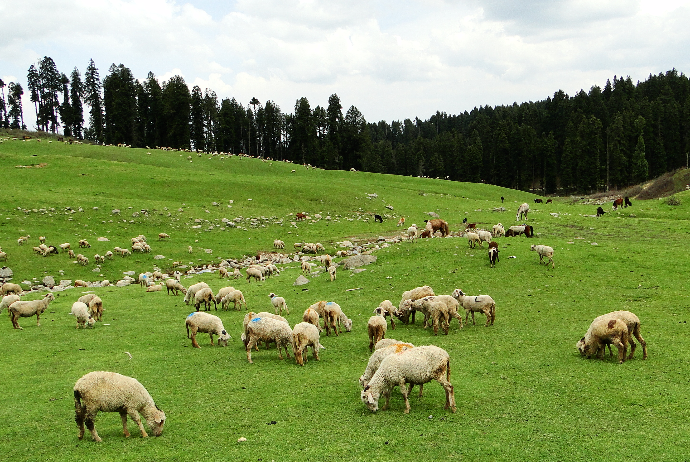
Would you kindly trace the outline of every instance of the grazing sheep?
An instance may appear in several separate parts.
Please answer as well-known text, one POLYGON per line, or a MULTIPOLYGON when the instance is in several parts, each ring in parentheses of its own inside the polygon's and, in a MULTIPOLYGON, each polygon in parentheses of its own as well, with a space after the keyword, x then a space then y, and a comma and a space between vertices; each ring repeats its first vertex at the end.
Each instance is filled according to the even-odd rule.
POLYGON ((80 239, 78 244, 80 248, 87 248, 91 247, 88 241, 84 239, 80 239))
POLYGON ((625 207, 632 206, 632 204, 628 196, 624 197, 624 199, 625 207))
POLYGON ((21 295, 23 291, 20 285, 19 284, 6 282, 0 287, 0 295, 7 295, 12 294, 21 295))
POLYGON ((29 301, 16 301, 8 307, 11 317, 11 321, 14 328, 22 330, 18 323, 18 319, 21 317, 30 317, 36 314, 37 320, 37 326, 40 326, 40 316, 47 308, 50 302, 55 298, 52 293, 48 293, 42 299, 29 301))
POLYGON ((391 329, 395 330, 395 324, 393 315, 396 310, 395 306, 394 306, 390 300, 383 300, 377 308, 375 308, 374 313, 385 318, 390 316, 391 325, 391 329))
POLYGON ((590 357, 595 355, 602 360, 606 344, 612 344, 616 346, 619 352, 618 359, 621 364, 625 361, 629 337, 628 327, 624 321, 612 317, 600 316, 593 321, 585 335, 576 345, 582 356, 590 357))
POLYGON ((488 249, 488 256, 491 268, 494 268, 496 263, 500 260, 498 256, 499 252, 497 247, 492 247, 488 249))
MULTIPOLYGON (((269 312, 261 312, 257 313, 253 312, 249 312, 245 314, 243 321, 243 332, 241 335, 241 339, 246 348, 248 340, 248 327, 251 320, 257 318, 270 318, 279 321, 283 322, 289 326, 287 319, 279 315, 274 314, 269 312)), ((270 342, 275 342, 272 340, 264 342, 267 348, 269 343, 270 342)), ((256 346, 256 351, 259 351, 258 342, 256 346)))
POLYGON ((105 262, 105 256, 102 256, 98 254, 95 254, 94 256, 94 260, 97 264, 100 263, 102 263, 101 264, 105 262))
POLYGON ((234 279, 238 279, 242 277, 239 268, 235 268, 232 274, 233 278, 234 279))
POLYGON ((307 354, 305 354, 307 347, 311 346, 314 359, 318 361, 319 359, 319 350, 321 347, 319 336, 319 329, 311 323, 307 322, 301 322, 296 324, 292 332, 292 347, 296 362, 302 366, 307 362, 307 354))
POLYGON ((403 302, 406 300, 416 300, 423 297, 435 295, 433 290, 430 286, 426 285, 407 291, 403 292, 401 301, 397 309, 393 314, 405 324, 409 323, 411 313, 412 317, 412 323, 415 323, 415 311, 410 311, 409 307, 403 307, 403 302))
MULTIPOLYGON (((646 342, 642 337, 640 331, 640 320, 635 314, 629 311, 619 310, 602 315, 596 318, 595 321, 617 319, 622 321, 627 325, 629 335, 628 340, 632 349, 627 359, 631 359, 633 358, 636 347, 633 337, 639 341, 643 348, 643 359, 647 359, 647 349, 646 342)), ((580 346, 584 347, 584 338, 577 344, 582 354, 583 350, 580 346)), ((611 351, 610 344, 609 345, 609 351, 611 351)))
POLYGON ((492 227, 492 233, 494 237, 498 237, 505 236, 505 230, 502 224, 498 223, 492 227))
POLYGON ((284 249, 285 245, 284 241, 276 239, 273 243, 275 249, 284 249))
POLYGON ((243 293, 239 290, 234 290, 224 295, 220 302, 223 310, 226 310, 230 302, 233 302, 233 306, 235 310, 240 310, 243 304, 247 310, 247 305, 243 293), (239 308, 237 307, 239 303, 239 308))
POLYGON ((492 236, 491 232, 486 231, 482 230, 477 231, 480 241, 480 246, 482 246, 484 241, 485 242, 491 242, 492 240, 492 236))
POLYGON ((222 298, 226 296, 228 294, 236 290, 234 287, 230 286, 226 286, 218 290, 215 297, 216 301, 216 303, 221 303, 222 298))
POLYGON ((333 265, 332 265, 328 267, 328 272, 330 276, 330 280, 331 282, 335 280, 336 278, 337 267, 333 265))
POLYGON ((418 236, 418 229, 416 224, 412 224, 407 230, 406 234, 409 240, 415 241, 418 236))
POLYGON ((75 288, 82 287, 88 287, 89 284, 85 281, 78 279, 76 280, 75 280, 73 284, 75 288))
POLYGON ((327 268, 328 268, 333 265, 331 255, 327 254, 325 254, 320 257, 320 259, 322 264, 327 268))
POLYGON ((174 296, 179 295, 180 290, 181 291, 185 294, 186 294, 186 289, 182 286, 180 282, 175 279, 170 278, 165 281, 165 285, 167 290, 168 295, 172 292, 174 296))
POLYGON ((310 263, 306 261, 302 261, 301 264, 301 271, 305 274, 310 274, 311 270, 311 265, 310 263))
POLYGON ((597 209, 596 216, 599 217, 603 216, 606 213, 600 205, 597 209))
POLYGON ((144 418, 155 436, 161 436, 166 418, 165 413, 156 406, 150 394, 136 379, 113 372, 95 371, 82 376, 76 383, 74 387, 75 411, 75 420, 79 428, 79 439, 83 439, 84 431, 84 423, 90 431, 94 441, 102 442, 94 426, 94 420, 99 412, 120 412, 125 438, 130 436, 127 426, 127 415, 139 426, 142 437, 148 436, 141 421, 140 413, 144 418))
POLYGON ((385 334, 387 329, 387 324, 384 317, 378 315, 374 315, 369 318, 367 328, 369 340, 369 346, 370 352, 374 350, 374 345, 379 341, 385 338, 385 334))
MULTIPOLYGON (((543 257, 547 257, 552 264, 552 268, 555 268, 555 265, 553 261, 553 256, 554 252, 553 248, 548 246, 542 245, 531 245, 531 251, 536 251, 539 256, 540 260, 540 265, 543 261, 543 257)), ((549 262, 546 262, 547 267, 549 262)))
POLYGON ((475 296, 465 295, 461 289, 455 289, 452 294, 452 297, 458 300, 459 304, 465 309, 466 315, 465 323, 467 323, 471 312, 472 315, 473 325, 475 325, 474 312, 481 312, 485 314, 487 318, 485 326, 493 325, 495 320, 495 301, 488 295, 481 295, 475 296))
POLYGON ((286 312, 289 316, 289 310, 286 303, 285 299, 282 297, 278 297, 274 292, 268 295, 271 299, 271 302, 274 307, 275 313, 279 315, 282 315, 283 308, 286 312))
POLYGON ((71 246, 71 244, 69 243, 63 243, 59 245, 59 246, 62 251, 69 250, 71 246))
POLYGON ((315 310, 311 308, 308 308, 304 311, 302 321, 305 322, 312 324, 317 327, 320 332, 322 330, 321 329, 319 321, 319 315, 315 310))
POLYGON ((72 306, 70 314, 74 315, 76 319, 77 323, 76 329, 85 328, 88 322, 89 327, 93 327, 95 323, 95 319, 90 315, 88 307, 85 303, 77 301, 72 306))
POLYGON ((516 221, 520 221, 524 215, 524 219, 527 220, 527 215, 529 211, 529 205, 528 203, 524 203, 519 206, 516 216, 516 221))
POLYGON ((623 205, 623 198, 619 198, 621 197, 614 199, 612 206, 613 210, 616 210, 623 205))
POLYGON ((379 367, 382 360, 386 357, 392 354, 399 354, 411 348, 414 348, 414 345, 409 343, 403 343, 393 339, 389 342, 380 341, 376 343, 375 349, 370 357, 365 371, 359 379, 360 385, 365 388, 379 367))
POLYGON ((430 220, 425 220, 426 224, 426 229, 430 230, 432 236, 436 231, 440 231, 443 237, 448 236, 450 233, 448 224, 445 220, 439 219, 434 219, 430 220))
POLYGON ((103 309, 103 304, 102 300, 99 296, 95 295, 87 302, 86 302, 89 308, 89 312, 96 321, 100 321, 102 317, 103 309))
POLYGON ((376 222, 382 223, 383 221, 383 220, 382 216, 378 214, 374 214, 375 223, 376 222))
POLYGON ((2 301, 0 301, 0 312, 1 314, 4 308, 8 308, 8 314, 9 312, 9 306, 13 303, 20 300, 20 296, 15 294, 9 294, 11 295, 7 295, 3 296, 2 301))
POLYGON ((301 221, 308 217, 307 216, 306 213, 300 212, 299 212, 294 216, 296 217, 296 221, 301 221))
POLYGON ((171 237, 166 233, 159 233, 158 238, 159 236, 159 240, 164 239, 168 239, 171 237))
POLYGON ((456 407, 453 387, 450 381, 450 361, 448 353, 439 347, 431 345, 411 348, 400 353, 386 356, 381 362, 378 369, 374 374, 368 384, 361 393, 361 400, 373 413, 378 410, 379 397, 383 394, 386 400, 383 409, 387 409, 392 388, 398 385, 405 401, 405 414, 409 413, 410 407, 408 397, 409 391, 405 384, 423 384, 433 380, 438 381, 444 388, 446 395, 445 409, 456 412, 456 407))
POLYGON ((228 341, 231 337, 223 327, 222 320, 218 317, 209 313, 201 312, 197 311, 190 314, 186 317, 185 323, 187 331, 187 338, 191 338, 192 343, 194 348, 200 348, 200 347, 196 340, 196 336, 197 332, 204 333, 208 333, 210 337, 211 345, 214 345, 213 339, 213 335, 218 335, 218 346, 227 346, 228 341), (191 331, 191 337, 190 336, 190 329, 191 331))
POLYGON ((293 339, 292 330, 287 322, 282 321, 267 317, 259 317, 257 316, 249 321, 246 328, 246 340, 245 340, 247 359, 249 363, 253 362, 251 358, 251 351, 260 341, 269 342, 275 342, 279 353, 279 359, 283 360, 282 349, 284 349, 287 357, 289 358, 288 346, 293 345, 293 339))
POLYGON ((200 282, 190 286, 185 294, 184 302, 185 304, 189 304, 192 299, 194 298, 197 291, 203 288, 209 288, 208 284, 204 282, 200 282))
POLYGON ((138 283, 143 287, 147 287, 149 284, 149 280, 148 275, 144 273, 140 273, 138 277, 138 283))
POLYGON ((481 247, 482 246, 482 242, 478 234, 474 232, 465 232, 465 236, 468 240, 468 247, 470 248, 474 248, 478 243, 481 247))
POLYGON ((230 276, 227 268, 225 267, 220 267, 219 269, 219 273, 220 279, 222 279, 226 277, 229 278, 230 276))
POLYGON ((217 304, 214 296, 211 289, 207 287, 203 287, 196 291, 194 298, 194 302, 195 310, 199 312, 201 303, 203 302, 205 311, 210 311, 210 303, 212 302, 216 311, 217 309, 217 304))
POLYGON ((347 317, 337 303, 333 302, 326 302, 323 309, 326 332, 328 336, 332 328, 337 337, 342 331, 341 326, 345 327, 346 332, 350 332, 352 328, 352 320, 347 317))
POLYGON ((251 282, 251 278, 253 278, 257 281, 262 281, 266 280, 261 270, 255 267, 248 267, 246 270, 246 278, 247 282, 251 282))
POLYGON ((7 253, 1 250, 0 251, 0 260, 8 261, 7 260, 7 253))
POLYGON ((111 251, 107 251, 104 255, 104 257, 111 260, 113 257, 113 252, 111 251))

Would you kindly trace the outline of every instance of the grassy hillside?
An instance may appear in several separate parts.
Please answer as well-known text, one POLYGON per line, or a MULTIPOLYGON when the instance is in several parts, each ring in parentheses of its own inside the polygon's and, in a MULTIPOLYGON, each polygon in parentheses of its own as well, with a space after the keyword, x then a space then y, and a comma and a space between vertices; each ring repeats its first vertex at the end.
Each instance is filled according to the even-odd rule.
POLYGON ((374 251, 379 260, 361 272, 340 270, 334 283, 321 271, 305 286, 292 286, 301 269, 297 263, 283 265, 281 274, 263 282, 221 281, 215 271, 182 278, 185 286, 203 280, 215 291, 229 283, 242 290, 252 311, 270 310, 270 291, 286 297, 293 326, 310 304, 320 300, 335 300, 353 320, 353 332, 322 338, 321 361, 298 367, 292 359, 280 361, 274 348, 253 353, 250 366, 239 338, 244 311, 217 312, 233 338, 227 348, 210 347, 207 336, 199 336, 200 350, 192 349, 183 324, 191 308, 166 292, 146 293, 139 286, 95 288, 105 303, 104 320, 93 329, 77 330, 68 311, 83 289, 60 291, 37 327, 35 318, 21 319, 22 332, 3 321, 5 348, 0 374, 5 391, 0 397, 2 453, 10 460, 138 459, 159 460, 408 460, 685 460, 690 436, 687 390, 690 370, 684 366, 690 353, 687 246, 690 193, 676 194, 682 205, 670 206, 663 200, 635 201, 632 207, 593 218, 596 207, 565 199, 534 205, 530 194, 490 186, 360 173, 313 170, 294 165, 246 158, 199 156, 182 153, 12 140, 0 143, 0 161, 6 184, 0 191, 0 244, 15 275, 14 282, 41 280, 47 274, 59 279, 118 280, 123 272, 170 268, 173 261, 198 265, 272 250, 272 240, 322 242, 332 255, 343 239, 367 240, 399 233, 398 216, 419 224, 435 211, 457 231, 464 217, 488 229, 497 222, 512 225, 518 204, 527 200, 532 206, 529 218, 537 237, 499 238, 501 262, 491 270, 484 249, 468 249, 465 238, 429 239, 393 245, 374 251), (497 302, 496 325, 484 328, 484 318, 460 330, 454 321, 449 334, 436 336, 420 325, 398 325, 386 335, 418 345, 435 344, 449 351, 458 410, 455 415, 443 410, 444 392, 437 383, 428 384, 421 399, 413 392, 409 416, 398 390, 393 391, 390 409, 371 414, 360 401, 358 380, 369 358, 366 324, 373 309, 385 298, 397 304, 403 291, 426 283, 439 294, 459 288, 470 294, 490 294, 497 302), (95 425, 104 442, 78 441, 71 389, 78 378, 91 370, 110 370, 138 378, 169 417, 162 437, 142 439, 130 420, 131 439, 124 439, 118 414, 100 413, 95 425), (581 359, 574 346, 595 316, 617 309, 633 310, 640 318, 650 357, 644 362, 639 348, 634 359, 620 365, 608 355, 604 361, 581 359), (54 244, 86 238, 91 242, 88 267, 77 266, 63 254, 42 258, 31 250, 41 234, 54 244), (105 262, 95 273, 92 256, 117 246, 125 247, 138 233, 147 235, 154 252, 105 262), (554 246, 556 269, 547 269, 528 248, 533 242, 554 246), (297 210, 323 217, 291 224, 297 210), (27 245, 17 246, 18 236, 31 235, 27 245), (373 213, 386 214, 383 224, 373 222, 373 213), (170 240, 157 241, 158 232, 170 233, 170 240))

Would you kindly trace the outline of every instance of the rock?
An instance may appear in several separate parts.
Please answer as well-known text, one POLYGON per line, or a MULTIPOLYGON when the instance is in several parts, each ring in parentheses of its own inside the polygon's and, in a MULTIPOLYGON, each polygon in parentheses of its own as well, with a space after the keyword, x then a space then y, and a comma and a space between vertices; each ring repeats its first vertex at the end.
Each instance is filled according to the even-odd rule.
POLYGON ((302 275, 298 276, 293 285, 299 286, 307 284, 310 282, 307 278, 302 275))
POLYGON ((45 276, 42 281, 43 285, 44 285, 47 287, 52 289, 55 285, 55 281, 53 277, 51 276, 45 276))
POLYGON ((4 267, 0 268, 0 278, 7 280, 12 278, 13 274, 13 271, 8 267, 4 267))
POLYGON ((157 255, 153 257, 156 260, 161 260, 166 258, 165 256, 161 255, 157 255))
POLYGON ((428 215, 434 217, 434 218, 438 218, 440 217, 439 214, 438 214, 434 212, 428 212, 428 215))
POLYGON ((119 280, 116 284, 117 287, 123 287, 127 286, 131 284, 131 280, 127 279, 122 279, 124 280, 119 280))
POLYGON ((343 268, 347 270, 366 265, 373 263, 377 261, 377 257, 373 255, 360 254, 350 257, 346 259, 341 262, 343 268))
POLYGON ((109 240, 108 238, 104 237, 99 237, 98 236, 97 241, 102 242, 108 242, 109 240))

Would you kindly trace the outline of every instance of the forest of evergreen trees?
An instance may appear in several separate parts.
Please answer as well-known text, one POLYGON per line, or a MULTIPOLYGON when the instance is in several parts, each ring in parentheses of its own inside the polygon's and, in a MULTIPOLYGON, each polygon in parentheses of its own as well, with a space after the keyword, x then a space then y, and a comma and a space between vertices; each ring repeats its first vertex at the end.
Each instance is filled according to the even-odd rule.
MULTIPOLYGON (((330 96, 326 106, 312 106, 305 96, 296 101, 293 113, 284 113, 272 100, 263 104, 254 97, 244 106, 233 98, 219 99, 213 89, 190 88, 179 75, 161 83, 152 72, 140 83, 126 66, 113 64, 102 80, 92 59, 83 77, 76 67, 69 76, 59 72, 53 60, 47 56, 28 70, 27 88, 36 113, 36 129, 105 144, 126 144, 135 147, 166 147, 213 152, 240 153, 333 169, 354 169, 372 172, 442 178, 458 181, 480 182, 543 193, 590 193, 628 186, 687 165, 690 146, 690 81, 674 69, 634 84, 630 78, 618 77, 571 96, 561 91, 541 101, 493 107, 485 106, 454 115, 439 112, 426 119, 368 123, 355 105, 344 111, 337 93, 330 96), (88 107, 88 125, 83 116, 88 107)), ((0 81, 0 126, 23 129, 22 86, 10 82, 6 100, 4 82, 0 81)))

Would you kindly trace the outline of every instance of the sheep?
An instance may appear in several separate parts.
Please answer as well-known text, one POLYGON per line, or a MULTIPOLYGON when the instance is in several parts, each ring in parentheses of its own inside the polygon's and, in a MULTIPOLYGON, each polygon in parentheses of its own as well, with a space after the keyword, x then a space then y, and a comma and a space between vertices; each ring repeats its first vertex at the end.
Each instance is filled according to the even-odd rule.
POLYGON ((80 239, 78 244, 80 248, 87 248, 91 247, 88 241, 84 239, 80 239))
POLYGON ((0 259, 6 261, 7 261, 7 253, 1 250, 0 251, 0 259))
POLYGON ((439 323, 447 336, 448 332, 450 315, 445 301, 437 300, 435 296, 431 296, 415 300, 407 300, 402 304, 409 305, 411 310, 422 312, 425 316, 424 327, 426 328, 430 319, 433 326, 434 335, 438 334, 439 323))
POLYGON ((612 208, 613 210, 617 210, 618 208, 623 206, 624 200, 623 202, 623 198, 619 197, 614 200, 612 204, 612 208))
POLYGON ((480 242, 480 246, 482 246, 483 242, 491 242, 492 238, 492 236, 491 232, 486 231, 482 230, 477 230, 477 235, 479 236, 480 242))
POLYGON ((333 265, 332 265, 328 267, 328 271, 330 278, 330 280, 331 282, 335 280, 336 278, 337 267, 333 265))
POLYGON ((146 292, 157 292, 162 290, 162 285, 158 284, 154 285, 152 285, 147 287, 146 290, 146 292))
POLYGON ((444 220, 440 219, 433 219, 431 220, 425 220, 426 224, 426 228, 430 231, 432 236, 436 231, 440 231, 443 237, 450 235, 448 223, 444 220))
POLYGON ((600 217, 604 215, 606 213, 600 205, 598 208, 597 206, 596 217, 600 217))
POLYGON ((403 292, 401 300, 397 310, 393 314, 405 324, 409 323, 410 313, 412 316, 412 323, 415 323, 415 312, 409 310, 409 307, 403 309, 403 301, 408 300, 416 300, 423 297, 435 295, 433 290, 430 286, 426 285, 407 291, 403 292))
POLYGON ((474 232, 466 232, 464 237, 467 237, 468 241, 468 247, 470 248, 474 248, 478 243, 481 247, 482 246, 482 242, 478 234, 474 232))
POLYGON ((251 349, 258 345, 259 341, 269 342, 270 341, 276 343, 279 355, 279 359, 283 360, 282 349, 284 349, 287 357, 289 358, 288 346, 293 345, 293 339, 292 330, 287 322, 282 321, 267 317, 259 317, 257 316, 249 321, 246 328, 246 349, 247 359, 249 363, 253 363, 251 356, 251 349))
POLYGON ((319 315, 315 310, 311 308, 307 308, 304 312, 303 314, 302 321, 310 323, 317 327, 320 332, 322 330, 321 329, 319 321, 319 315))
POLYGON ((488 256, 490 264, 490 267, 494 269, 495 265, 499 260, 498 256, 499 252, 497 247, 492 247, 488 249, 488 256))
POLYGON ((285 299, 283 297, 279 297, 274 293, 270 293, 269 296, 271 298, 271 302, 274 307, 275 313, 281 315, 284 308, 286 312, 289 316, 289 310, 286 303, 285 299))
POLYGON ((190 302, 194 297, 197 291, 201 289, 202 288, 209 288, 208 284, 204 282, 199 282, 197 283, 192 285, 188 288, 186 293, 185 294, 184 302, 185 304, 189 304, 190 302))
POLYGON ((171 237, 166 233, 159 233, 158 237, 160 241, 161 240, 164 239, 168 239, 171 237))
POLYGON ((44 236, 39 236, 39 238, 38 238, 40 243, 43 244, 45 243, 46 237, 44 236))
POLYGON ((70 249, 71 245, 71 244, 67 242, 59 245, 60 249, 63 251, 70 249))
POLYGON ((352 328, 352 320, 347 318, 338 304, 334 302, 326 302, 323 309, 325 325, 327 335, 331 334, 329 333, 332 328, 337 337, 342 331, 341 326, 345 327, 346 332, 350 332, 352 328))
MULTIPOLYGON (((642 337, 640 333, 640 320, 635 314, 629 311, 620 310, 601 315, 594 320, 598 321, 602 319, 618 319, 624 322, 627 326, 629 335, 628 339, 631 349, 630 353, 627 359, 631 359, 633 358, 636 347, 633 337, 639 341, 643 348, 643 359, 647 359, 647 349, 646 342, 642 337)), ((583 349, 579 348, 581 342, 578 342, 578 347, 582 354, 583 349)), ((584 338, 580 341, 583 342, 582 346, 584 347, 584 338)), ((609 351, 611 351, 610 344, 609 345, 609 351)))
POLYGON ((395 311, 395 307, 390 300, 383 300, 377 308, 375 308, 374 313, 385 318, 390 316, 391 325, 391 329, 395 330, 395 324, 393 315, 395 311))
POLYGON ((301 271, 305 274, 310 274, 311 270, 311 265, 310 263, 306 261, 302 261, 301 264, 301 271))
POLYGON ((369 340, 369 346, 370 352, 373 351, 374 345, 379 341, 384 338, 387 328, 387 324, 384 317, 379 315, 374 315, 369 318, 367 328, 369 340))
POLYGON ((194 302, 195 310, 199 312, 202 301, 204 304, 205 311, 210 311, 210 303, 213 302, 215 310, 217 310, 217 304, 214 296, 211 289, 207 287, 203 287, 196 291, 194 298, 194 302))
POLYGON ((201 348, 196 340, 196 336, 197 332, 204 333, 208 333, 210 337, 211 345, 214 345, 213 338, 214 334, 218 336, 218 346, 226 346, 230 336, 223 326, 222 320, 218 317, 209 313, 201 312, 197 311, 192 313, 187 316, 185 322, 187 333, 187 338, 191 340, 194 348, 201 348), (191 329, 191 338, 190 336, 191 329))
POLYGON ((95 323, 95 319, 90 315, 88 307, 85 303, 77 301, 72 306, 70 314, 74 315, 76 319, 77 323, 76 329, 85 328, 87 323, 91 327, 93 327, 95 323))
POLYGON ((506 231, 505 236, 508 237, 513 237, 521 235, 521 234, 525 234, 526 226, 524 225, 517 225, 513 226, 510 226, 508 230, 506 231))
POLYGON ((68 257, 71 258, 75 258, 75 254, 73 250, 72 249, 68 249, 68 257))
POLYGON ((409 240, 415 241, 418 236, 418 229, 416 224, 412 224, 407 230, 406 234, 409 240))
POLYGON ((95 296, 96 298, 96 294, 92 293, 90 293, 82 296, 77 300, 88 305, 95 296))
MULTIPOLYGON (((243 332, 241 336, 241 339, 246 348, 248 340, 248 326, 252 319, 259 318, 269 318, 289 324, 286 318, 269 312, 261 312, 257 313, 253 312, 249 312, 245 314, 243 321, 243 332)), ((265 341, 266 347, 268 347, 269 341, 265 341)), ((256 349, 258 352, 259 350, 257 342, 256 349)), ((274 340, 270 340, 270 342, 274 342, 274 340)))
POLYGON ((0 312, 1 314, 4 308, 8 308, 8 314, 9 312, 9 306, 13 303, 20 300, 20 296, 15 294, 11 294, 3 296, 2 301, 0 301, 0 312))
POLYGON ((519 207, 517 211, 516 217, 516 221, 520 221, 524 215, 524 219, 527 220, 527 215, 529 211, 529 204, 527 203, 522 203, 519 207))
POLYGON ((190 245, 189 244, 187 251, 188 249, 188 253, 191 254, 193 253, 193 247, 190 245))
POLYGON ((386 400, 383 409, 387 409, 392 388, 398 384, 405 401, 405 414, 409 413, 410 407, 408 398, 409 390, 405 387, 405 383, 416 384, 423 384, 435 379, 443 386, 446 396, 445 409, 449 409, 454 413, 456 409, 453 386, 450 382, 450 359, 447 351, 432 345, 411 348, 399 354, 388 355, 382 360, 378 368, 367 385, 361 393, 361 400, 373 413, 378 410, 379 397, 383 394, 386 400))
POLYGON ((258 268, 254 267, 248 267, 246 270, 246 279, 248 283, 251 282, 251 278, 253 278, 257 281, 264 281, 265 279, 264 275, 262 273, 258 268))
POLYGON ((242 277, 241 273, 239 269, 240 268, 235 268, 232 274, 233 279, 238 279, 242 277))
POLYGON ((367 367, 362 375, 359 379, 360 385, 364 388, 366 387, 380 365, 381 361, 386 357, 392 354, 399 354, 411 348, 415 348, 413 344, 400 342, 391 338, 391 342, 382 343, 384 341, 379 341, 376 345, 375 349, 368 361, 367 367))
POLYGON ((325 254, 320 257, 320 259, 322 264, 327 268, 329 268, 331 265, 332 267, 332 259, 331 255, 327 254, 325 254))
POLYGON ((86 281, 78 279, 76 280, 75 280, 73 284, 75 288, 82 287, 88 287, 89 284, 86 281))
POLYGON ((505 230, 502 224, 498 223, 492 227, 492 233, 494 237, 498 237, 505 236, 505 230))
POLYGON ((100 321, 102 317, 103 309, 103 304, 102 300, 99 296, 95 295, 87 302, 83 302, 88 304, 90 313, 96 321, 100 321))
POLYGON ((296 324, 292 332, 292 344, 293 352, 296 362, 302 367, 307 360, 307 354, 305 354, 307 347, 311 346, 313 356, 316 361, 320 360, 319 355, 319 350, 321 347, 319 336, 319 329, 311 323, 307 322, 301 322, 296 324))
POLYGON ((225 267, 220 267, 219 270, 219 275, 220 279, 222 279, 226 277, 229 278, 230 276, 230 275, 227 268, 225 267))
POLYGON ((140 413, 144 418, 155 436, 161 436, 166 418, 165 413, 156 406, 151 396, 144 386, 134 378, 111 372, 101 371, 95 371, 82 376, 74 385, 75 415, 75 420, 79 428, 79 439, 83 439, 84 431, 84 423, 90 431, 95 442, 102 442, 94 426, 94 421, 99 411, 108 412, 120 412, 125 438, 130 436, 127 426, 127 415, 139 426, 142 437, 148 436, 141 421, 140 413))
POLYGON ((485 326, 493 325, 495 320, 495 301, 488 295, 481 295, 475 296, 465 295, 461 289, 455 289, 452 294, 452 297, 458 300, 459 304, 465 309, 466 315, 465 323, 468 323, 470 312, 472 315, 473 325, 475 325, 474 312, 481 312, 485 314, 487 318, 485 326))
POLYGON ((307 309, 311 309, 315 311, 316 311, 319 317, 324 320, 324 325, 323 327, 325 330, 326 326, 325 313, 325 308, 327 301, 323 300, 310 305, 311 306, 307 309))
POLYGON ((138 277, 138 283, 143 287, 147 287, 149 284, 148 275, 144 273, 140 273, 138 277))
POLYGON ((78 254, 76 260, 77 258, 77 262, 83 266, 87 266, 89 262, 88 258, 81 254, 78 254))
POLYGON ((20 285, 19 284, 6 282, 0 287, 0 295, 7 295, 12 294, 21 295, 23 291, 20 285))
POLYGON ((52 293, 48 293, 42 299, 29 301, 16 301, 9 306, 8 309, 11 315, 11 321, 15 329, 23 330, 18 323, 18 319, 21 317, 30 317, 36 314, 37 320, 37 326, 40 326, 40 316, 47 308, 50 302, 55 298, 52 293))
POLYGON ((186 293, 186 289, 182 286, 180 282, 175 279, 170 278, 165 281, 168 296, 172 292, 175 296, 179 294, 179 291, 182 291, 185 295, 186 293))
POLYGON ((98 254, 95 254, 94 256, 94 260, 97 264, 100 263, 102 263, 101 264, 105 262, 105 256, 102 256, 98 254))
POLYGON ((233 291, 226 293, 220 301, 222 309, 226 310, 230 302, 233 302, 234 309, 237 310, 241 309, 242 305, 244 304, 246 310, 247 306, 243 293, 239 290, 233 290, 233 291), (239 308, 237 307, 239 303, 239 308))
POLYGON ((590 326, 585 335, 576 345, 582 356, 589 357, 596 355, 599 359, 603 359, 605 345, 610 344, 614 344, 618 349, 619 354, 618 359, 621 364, 625 361, 627 348, 629 339, 629 331, 626 324, 623 320, 612 317, 600 316, 593 321, 590 326))
POLYGON ((273 243, 274 248, 279 249, 284 249, 285 245, 284 241, 277 239, 276 238, 273 243))
MULTIPOLYGON (((531 245, 531 251, 536 251, 539 256, 540 260, 540 265, 543 261, 543 257, 548 257, 550 262, 552 263, 552 268, 555 268, 555 265, 553 261, 553 256, 554 252, 553 248, 548 246, 542 245, 531 245)), ((546 262, 547 268, 548 266, 548 262, 546 262)))

